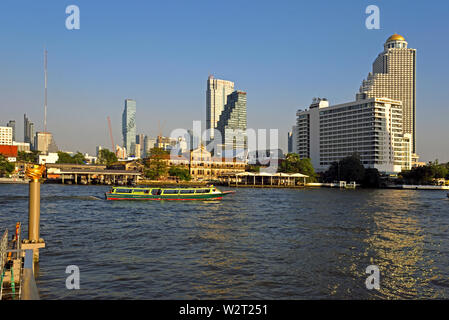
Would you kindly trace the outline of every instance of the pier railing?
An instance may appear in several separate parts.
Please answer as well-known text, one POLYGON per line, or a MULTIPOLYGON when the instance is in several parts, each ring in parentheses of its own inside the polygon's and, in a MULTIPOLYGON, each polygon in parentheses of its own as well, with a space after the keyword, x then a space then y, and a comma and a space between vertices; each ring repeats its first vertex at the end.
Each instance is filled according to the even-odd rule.
POLYGON ((8 235, 8 229, 6 229, 1 239, 0 248, 0 300, 2 299, 3 293, 3 286, 5 271, 5 266, 7 255, 8 235))
POLYGON ((23 250, 21 247, 20 235, 21 229, 21 224, 17 222, 15 236, 12 241, 8 242, 8 230, 5 231, 1 239, 0 248, 0 300, 40 300, 34 274, 34 255, 32 249, 23 250))

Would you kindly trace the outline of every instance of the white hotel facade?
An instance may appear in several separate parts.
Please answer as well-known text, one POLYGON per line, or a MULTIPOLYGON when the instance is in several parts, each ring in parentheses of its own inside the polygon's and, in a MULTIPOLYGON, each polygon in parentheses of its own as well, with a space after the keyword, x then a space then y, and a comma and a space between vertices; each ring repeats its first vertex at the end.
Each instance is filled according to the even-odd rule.
POLYGON ((301 158, 310 158, 314 167, 317 171, 326 171, 332 163, 355 153, 359 155, 365 168, 375 168, 384 173, 397 173, 411 168, 412 154, 412 135, 404 133, 404 124, 402 102, 385 98, 370 98, 332 106, 331 107, 326 99, 315 99, 307 110, 298 110, 296 128, 297 132, 296 143, 297 152, 301 158))

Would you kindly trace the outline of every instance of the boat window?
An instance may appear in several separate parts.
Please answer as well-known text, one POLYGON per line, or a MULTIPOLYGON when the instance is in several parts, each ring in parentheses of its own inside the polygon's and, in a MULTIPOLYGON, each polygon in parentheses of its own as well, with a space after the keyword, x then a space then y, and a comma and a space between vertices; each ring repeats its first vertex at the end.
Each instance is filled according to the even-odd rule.
POLYGON ((131 193, 132 191, 132 189, 115 189, 115 193, 131 193))
POLYGON ((160 195, 161 193, 161 189, 152 189, 151 194, 154 195, 160 195))
POLYGON ((181 190, 180 193, 183 194, 191 194, 195 193, 195 190, 191 189, 187 189, 185 190, 181 190))
POLYGON ((200 189, 196 190, 196 193, 209 193, 210 190, 208 189, 200 189))
POLYGON ((170 189, 168 190, 164 190, 164 194, 178 194, 179 192, 179 190, 174 190, 170 189))

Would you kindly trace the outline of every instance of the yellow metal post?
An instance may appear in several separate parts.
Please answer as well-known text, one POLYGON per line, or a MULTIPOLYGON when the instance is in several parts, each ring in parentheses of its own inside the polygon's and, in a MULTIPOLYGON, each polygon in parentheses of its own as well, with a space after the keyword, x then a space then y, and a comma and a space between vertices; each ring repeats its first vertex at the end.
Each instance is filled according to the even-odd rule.
POLYGON ((44 240, 39 238, 40 234, 40 184, 39 180, 42 176, 45 169, 45 165, 34 165, 34 167, 26 169, 26 174, 31 180, 29 184, 29 214, 28 235, 28 239, 23 242, 22 247, 24 249, 33 249, 34 262, 39 262, 39 248, 45 247, 44 240))

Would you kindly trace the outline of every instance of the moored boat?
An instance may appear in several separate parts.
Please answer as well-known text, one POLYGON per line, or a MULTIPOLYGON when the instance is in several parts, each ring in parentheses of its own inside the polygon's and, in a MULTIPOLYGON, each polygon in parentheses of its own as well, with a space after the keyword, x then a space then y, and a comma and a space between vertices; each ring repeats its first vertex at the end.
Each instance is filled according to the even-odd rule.
POLYGON ((105 193, 106 200, 181 200, 221 200, 226 195, 233 193, 235 191, 221 191, 212 185, 207 187, 181 188, 169 187, 171 188, 149 187, 112 187, 110 191, 105 193))

